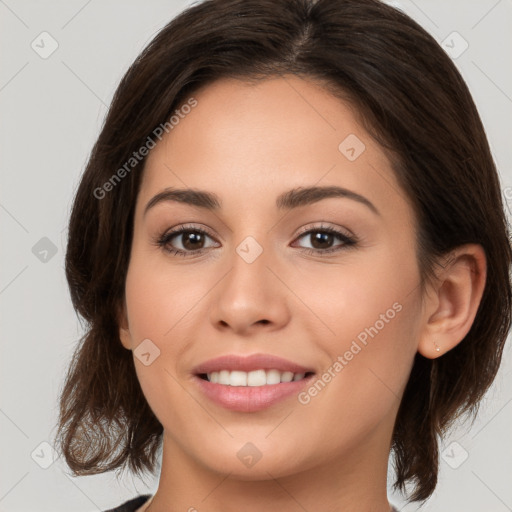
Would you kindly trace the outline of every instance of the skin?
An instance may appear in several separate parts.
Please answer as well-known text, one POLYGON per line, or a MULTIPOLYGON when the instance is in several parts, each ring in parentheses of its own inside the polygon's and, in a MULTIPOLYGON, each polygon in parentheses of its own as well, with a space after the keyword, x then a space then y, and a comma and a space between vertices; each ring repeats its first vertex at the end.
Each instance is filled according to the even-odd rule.
MULTIPOLYGON (((220 80, 194 94, 199 104, 150 151, 136 205, 133 242, 127 278, 124 309, 120 314, 120 339, 125 349, 134 350, 146 338, 159 348, 161 354, 147 367, 134 355, 135 368, 145 397, 164 428, 162 472, 149 512, 313 511, 354 510, 369 512, 388 512, 386 478, 393 425, 416 352, 428 358, 440 357, 460 342, 471 327, 485 284, 485 257, 481 246, 467 244, 452 253, 433 284, 422 294, 415 251, 416 218, 404 191, 400 188, 384 151, 371 139, 348 106, 314 82, 293 76, 265 80, 256 85, 237 80, 220 80), (196 387, 191 369, 200 363, 220 355, 270 353, 315 369, 318 377, 346 352, 360 333, 374 324, 397 302, 402 308, 307 405, 300 404, 296 395, 257 413, 231 412, 210 401, 196 387), (340 185, 365 197, 380 212, 349 198, 328 198, 287 212, 276 209, 275 197, 291 188, 313 186, 340 185), (163 232, 184 224, 209 230, 202 254, 172 255, 154 242, 163 232), (194 188, 216 193, 223 205, 215 212, 175 201, 159 202, 144 215, 145 206, 156 194, 169 187, 194 188), (305 249, 318 247, 310 235, 301 235, 301 229, 328 226, 357 237, 356 245, 347 247, 335 236, 329 246, 342 248, 325 256, 308 254, 305 249), (352 162, 337 147, 351 133, 365 143, 365 150, 352 162), (235 250, 247 236, 252 236, 264 251, 249 264, 235 250), (251 468, 242 464, 236 453, 250 441, 263 456, 251 468)), ((184 239, 180 234, 169 245, 183 249, 184 239)))

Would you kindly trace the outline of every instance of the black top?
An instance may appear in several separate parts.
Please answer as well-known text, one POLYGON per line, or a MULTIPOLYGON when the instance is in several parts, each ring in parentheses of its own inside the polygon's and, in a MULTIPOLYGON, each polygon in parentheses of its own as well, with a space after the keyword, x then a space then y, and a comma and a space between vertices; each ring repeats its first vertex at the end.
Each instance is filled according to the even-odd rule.
MULTIPOLYGON (((110 509, 104 512, 134 512, 145 503, 152 495, 141 495, 128 501, 127 501, 118 507, 113 509, 110 509)), ((392 512, 399 512, 394 506, 392 512)))
POLYGON ((116 508, 103 511, 106 512, 134 512, 144 504, 152 496, 149 494, 145 495, 140 495, 130 500, 125 502, 116 508))

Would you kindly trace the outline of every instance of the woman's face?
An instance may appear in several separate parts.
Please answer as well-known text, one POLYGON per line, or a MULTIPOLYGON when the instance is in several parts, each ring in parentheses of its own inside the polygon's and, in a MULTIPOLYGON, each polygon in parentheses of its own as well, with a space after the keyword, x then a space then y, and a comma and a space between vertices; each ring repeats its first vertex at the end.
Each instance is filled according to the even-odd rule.
POLYGON ((197 103, 149 153, 136 206, 133 241, 126 283, 126 321, 120 330, 123 346, 134 351, 135 368, 147 401, 164 428, 164 447, 207 469, 250 479, 284 476, 309 468, 350 460, 362 463, 388 451, 394 421, 418 345, 422 310, 415 246, 415 222, 413 213, 384 153, 359 124, 350 108, 316 84, 291 76, 250 85, 237 80, 221 80, 194 94, 197 103), (162 195, 180 188, 213 195, 218 204, 190 194, 162 195), (227 357, 207 367, 201 366, 219 357, 227 357), (208 383, 200 374, 213 372, 208 383), (170 234, 185 227, 186 233, 170 234))

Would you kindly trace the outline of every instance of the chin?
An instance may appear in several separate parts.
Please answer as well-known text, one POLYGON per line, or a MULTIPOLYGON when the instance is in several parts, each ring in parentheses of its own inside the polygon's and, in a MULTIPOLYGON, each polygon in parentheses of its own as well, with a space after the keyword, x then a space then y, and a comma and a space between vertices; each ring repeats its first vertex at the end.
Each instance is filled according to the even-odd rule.
MULTIPOLYGON (((285 477, 304 470, 303 460, 297 460, 297 449, 292 447, 298 444, 293 442, 290 447, 264 440, 264 435, 258 444, 258 437, 254 436, 255 441, 242 442, 237 438, 206 448, 196 455, 201 464, 213 471, 223 474, 230 474, 230 478, 247 481, 267 480, 273 477, 285 477)), ((197 447, 193 448, 197 453, 197 447)))

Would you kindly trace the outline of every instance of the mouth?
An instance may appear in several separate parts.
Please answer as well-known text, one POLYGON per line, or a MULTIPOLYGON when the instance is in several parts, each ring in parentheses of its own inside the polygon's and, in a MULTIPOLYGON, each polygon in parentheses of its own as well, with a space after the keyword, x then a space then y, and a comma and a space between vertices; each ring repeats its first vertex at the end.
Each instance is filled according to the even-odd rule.
MULTIPOLYGON (((268 354, 256 354, 245 356, 230 354, 204 362, 192 370, 197 387, 204 397, 221 407, 233 411, 246 412, 257 412, 269 408, 273 405, 298 395, 303 388, 312 381, 316 373, 312 368, 308 368, 288 360, 268 354)), ((298 404, 297 400, 285 402, 290 406, 298 404)))

